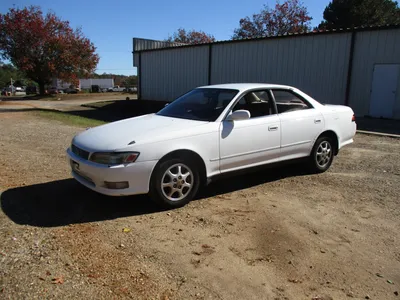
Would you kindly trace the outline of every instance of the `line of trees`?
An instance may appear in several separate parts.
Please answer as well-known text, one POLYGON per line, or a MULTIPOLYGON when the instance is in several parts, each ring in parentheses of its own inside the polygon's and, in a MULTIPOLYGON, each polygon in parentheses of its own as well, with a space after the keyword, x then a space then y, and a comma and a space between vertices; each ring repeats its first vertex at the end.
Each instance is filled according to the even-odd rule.
MULTIPOLYGON (((332 0, 325 8, 322 22, 315 28, 311 28, 311 17, 305 5, 299 0, 287 0, 282 3, 278 0, 273 8, 266 5, 257 13, 240 19, 238 28, 234 29, 234 32, 231 38, 235 40, 241 39, 265 37, 288 34, 308 32, 314 30, 325 30, 343 28, 351 28, 361 26, 375 26, 391 24, 400 24, 400 9, 397 1, 387 0, 332 0)), ((187 31, 180 27, 172 36, 166 39, 166 41, 192 44, 196 44, 213 42, 215 39, 213 35, 199 31, 193 30, 187 31)))
POLYGON ((137 86, 138 82, 138 79, 136 75, 133 75, 129 76, 116 74, 110 73, 105 73, 99 74, 95 73, 90 77, 95 78, 113 78, 114 80, 114 84, 117 85, 125 87, 132 87, 137 86))

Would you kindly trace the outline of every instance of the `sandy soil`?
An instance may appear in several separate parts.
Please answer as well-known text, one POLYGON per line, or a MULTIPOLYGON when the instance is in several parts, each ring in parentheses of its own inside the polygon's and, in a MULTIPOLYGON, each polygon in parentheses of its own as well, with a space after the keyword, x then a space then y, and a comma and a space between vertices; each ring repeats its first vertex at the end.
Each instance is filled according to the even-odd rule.
POLYGON ((357 135, 354 144, 343 149, 328 172, 318 175, 307 175, 297 166, 265 170, 216 182, 203 191, 201 197, 184 208, 161 212, 146 196, 119 198, 110 198, 91 192, 71 179, 65 153, 73 135, 82 129, 39 118, 30 112, 0 111, 0 180, 1 200, 0 223, 0 299, 122 299, 326 299, 399 299, 400 285, 400 140, 362 135, 357 135))

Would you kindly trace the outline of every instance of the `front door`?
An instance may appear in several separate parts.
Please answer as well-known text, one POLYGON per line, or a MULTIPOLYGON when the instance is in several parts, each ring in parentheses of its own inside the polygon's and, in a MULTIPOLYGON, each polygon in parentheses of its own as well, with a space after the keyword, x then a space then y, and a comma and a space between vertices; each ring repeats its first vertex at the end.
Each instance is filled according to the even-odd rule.
POLYGON ((280 121, 267 91, 255 91, 247 94, 234 106, 233 111, 240 109, 244 109, 249 111, 251 116, 250 119, 237 121, 226 121, 221 122, 220 131, 220 169, 221 173, 259 165, 280 160, 280 144, 281 134, 280 121))
POLYGON ((374 66, 372 85, 370 104, 370 115, 374 117, 378 117, 393 118, 396 94, 397 89, 400 66, 399 64, 378 64, 374 66))

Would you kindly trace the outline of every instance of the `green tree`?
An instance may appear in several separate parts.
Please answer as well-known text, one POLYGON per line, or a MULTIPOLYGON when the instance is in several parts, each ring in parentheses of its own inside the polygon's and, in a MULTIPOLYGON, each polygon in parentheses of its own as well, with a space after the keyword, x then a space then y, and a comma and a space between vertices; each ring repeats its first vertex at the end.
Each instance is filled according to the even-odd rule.
POLYGON ((325 9, 323 15, 324 19, 318 27, 320 29, 350 28, 360 26, 376 26, 390 24, 400 24, 400 9, 397 2, 390 0, 332 0, 325 9))
POLYGON ((113 78, 114 80, 114 85, 125 86, 137 85, 134 83, 135 77, 137 83, 137 76, 129 76, 116 74, 110 73, 106 73, 100 74, 94 73, 90 76, 92 76, 92 78, 113 78))
POLYGON ((25 84, 24 75, 13 66, 14 65, 0 63, 0 89, 4 87, 8 87, 11 83, 11 79, 13 79, 13 84, 16 86, 21 86, 25 84))
POLYGON ((132 87, 137 86, 138 80, 137 81, 137 76, 131 76, 127 77, 124 81, 124 86, 128 87, 132 87))

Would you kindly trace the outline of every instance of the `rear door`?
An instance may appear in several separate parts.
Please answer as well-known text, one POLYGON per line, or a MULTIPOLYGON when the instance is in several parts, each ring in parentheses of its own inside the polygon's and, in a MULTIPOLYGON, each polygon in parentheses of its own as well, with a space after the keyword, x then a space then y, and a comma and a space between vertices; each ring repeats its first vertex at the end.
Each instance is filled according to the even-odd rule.
POLYGON ((302 97, 290 89, 271 89, 276 105, 281 124, 281 154, 282 160, 304 157, 309 155, 315 140, 324 129, 324 119, 321 113, 302 97))

